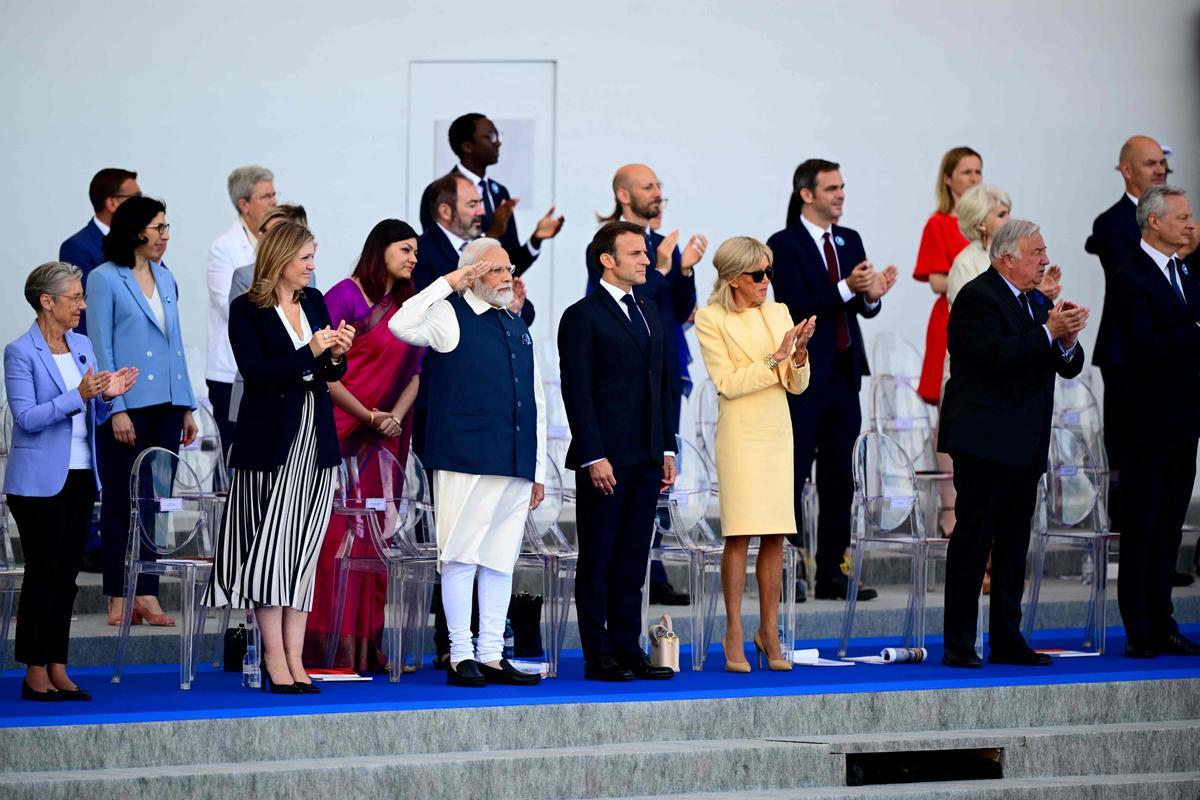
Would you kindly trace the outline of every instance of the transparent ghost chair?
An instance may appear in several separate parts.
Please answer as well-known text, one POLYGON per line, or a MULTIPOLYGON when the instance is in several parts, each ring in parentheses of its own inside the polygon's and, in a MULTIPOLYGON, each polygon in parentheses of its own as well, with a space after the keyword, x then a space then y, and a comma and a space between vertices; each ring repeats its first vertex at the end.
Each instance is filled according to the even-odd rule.
POLYGON ((898 442, 876 431, 868 431, 858 437, 853 447, 852 462, 854 486, 851 545, 852 561, 838 655, 845 656, 850 639, 864 559, 868 552, 877 551, 910 557, 912 564, 907 609, 902 636, 902 646, 924 647, 926 579, 929 561, 935 558, 944 558, 949 539, 928 538, 923 516, 919 512, 919 492, 918 479, 909 456, 898 442))
POLYGON ((1051 428, 1048 469, 1039 488, 1038 505, 1034 515, 1033 544, 1034 555, 1027 607, 1023 619, 1022 632, 1027 641, 1035 628, 1047 546, 1052 542, 1084 550, 1094 566, 1095 572, 1090 588, 1087 621, 1083 633, 1082 649, 1104 653, 1105 644, 1107 569, 1110 543, 1120 537, 1109 530, 1106 507, 1107 493, 1107 478, 1084 439, 1070 430, 1057 426, 1051 428))
POLYGON ((562 473, 553 459, 548 457, 546 465, 545 496, 539 507, 528 514, 523 544, 517 566, 531 566, 540 570, 542 577, 542 636, 549 677, 556 677, 570 609, 572 602, 578 552, 568 539, 558 523, 567 499, 563 489, 562 473))
POLYGON ((438 582, 436 543, 417 542, 416 529, 419 521, 426 520, 429 530, 433 530, 430 496, 424 470, 415 454, 410 453, 404 466, 388 449, 371 445, 355 456, 343 459, 333 513, 345 520, 346 533, 336 559, 337 571, 333 625, 326 652, 326 665, 333 665, 344 615, 350 572, 355 571, 387 575, 384 647, 392 683, 399 681, 402 673, 419 669, 423 660, 425 633, 433 586, 438 582))
MULTIPOLYGON (((6 496, 0 493, 0 568, 12 569, 17 567, 17 562, 11 538, 12 529, 9 524, 9 514, 6 496)), ((0 399, 0 482, 2 482, 7 469, 12 437, 13 419, 10 407, 6 401, 0 399)))
POLYGON ((919 382, 923 364, 920 352, 905 338, 894 333, 885 332, 876 335, 872 343, 870 359, 871 372, 876 375, 894 375, 907 383, 915 389, 919 382))
POLYGON ((711 475, 713 486, 718 487, 715 473, 716 453, 716 434, 719 410, 718 392, 712 379, 705 379, 695 391, 695 411, 696 429, 695 442, 712 468, 711 475))
POLYGON ((135 460, 130 477, 130 525, 126 563, 124 612, 118 640, 112 683, 120 683, 130 631, 138 576, 147 575, 178 579, 181 585, 181 621, 178 627, 180 642, 180 689, 188 690, 195 677, 195 656, 203 636, 206 616, 202 598, 212 576, 214 537, 208 526, 212 501, 192 467, 173 452, 154 446, 143 451, 135 460))
MULTIPOLYGON (((660 497, 659 508, 668 514, 670 529, 662 524, 661 515, 655 520, 656 530, 662 533, 662 545, 651 550, 650 559, 685 562, 688 568, 690 603, 690 640, 693 670, 701 671, 714 634, 717 601, 721 594, 720 569, 724 542, 708 523, 707 514, 713 493, 709 463, 696 446, 677 436, 677 480, 669 493, 660 497)), ((790 660, 795 639, 795 612, 796 548, 784 546, 782 583, 784 608, 781 616, 783 657, 790 660)), ((649 571, 643 593, 643 618, 649 622, 649 571)), ((757 539, 749 548, 747 568, 751 568, 757 558, 757 539)), ((649 648, 649 640, 643 633, 643 647, 649 648)))

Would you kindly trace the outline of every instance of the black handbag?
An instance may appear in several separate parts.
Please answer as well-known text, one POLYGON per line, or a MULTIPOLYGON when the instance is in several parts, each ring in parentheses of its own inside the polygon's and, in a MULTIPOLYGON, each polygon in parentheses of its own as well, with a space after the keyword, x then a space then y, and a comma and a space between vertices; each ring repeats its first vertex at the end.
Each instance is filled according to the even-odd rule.
POLYGON ((237 628, 228 628, 224 635, 223 671, 228 672, 242 672, 243 664, 247 649, 247 632, 244 624, 239 624, 237 628))

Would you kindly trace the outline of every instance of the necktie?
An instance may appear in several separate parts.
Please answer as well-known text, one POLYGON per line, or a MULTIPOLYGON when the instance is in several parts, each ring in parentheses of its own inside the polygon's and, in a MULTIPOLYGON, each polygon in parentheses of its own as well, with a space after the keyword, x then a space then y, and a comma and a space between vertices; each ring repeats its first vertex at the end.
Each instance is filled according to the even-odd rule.
MULTIPOLYGON (((836 254, 830 237, 830 233, 826 232, 823 236, 823 242, 824 256, 831 281, 835 286, 840 282, 841 278, 836 254)), ((844 308, 840 308, 836 313, 837 320, 836 347, 839 353, 845 352, 850 347, 850 339, 847 319, 844 308)))
POLYGON ((469 243, 465 241, 459 246, 458 251, 460 254, 464 251, 468 244, 469 243))
POLYGON ((1171 258, 1168 262, 1168 274, 1170 282, 1181 300, 1186 305, 1187 301, 1176 274, 1177 267, 1175 258, 1171 258))
POLYGON ((1028 296, 1026 292, 1020 292, 1018 295, 1018 299, 1026 315, 1033 319, 1033 316, 1028 296))
POLYGON ((492 199, 487 187, 487 180, 481 180, 478 185, 484 206, 485 210, 485 214, 489 222, 494 213, 494 207, 492 199))
POLYGON ((638 340, 643 350, 649 350, 650 336, 647 324, 631 292, 622 296, 622 301, 626 306, 629 312, 630 320, 634 333, 638 340))

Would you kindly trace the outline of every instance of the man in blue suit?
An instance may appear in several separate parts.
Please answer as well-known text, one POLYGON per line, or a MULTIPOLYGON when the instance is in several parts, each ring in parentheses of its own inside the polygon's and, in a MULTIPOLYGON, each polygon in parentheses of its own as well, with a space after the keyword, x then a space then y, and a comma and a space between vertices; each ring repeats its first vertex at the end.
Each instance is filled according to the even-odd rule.
MULTIPOLYGON (((794 500, 797 522, 803 519, 801 496, 815 456, 820 509, 817 525, 816 596, 821 599, 844 599, 848 582, 840 567, 850 534, 850 512, 853 493, 851 451, 862 421, 859 399, 862 377, 870 373, 857 317, 874 318, 881 309, 881 299, 896 281, 897 269, 893 265, 877 272, 867 258, 859 233, 836 224, 843 213, 844 185, 838 163, 812 158, 799 165, 793 177, 793 192, 787 215, 787 227, 767 239, 774 254, 774 299, 787 305, 796 323, 815 314, 818 318, 816 332, 808 345, 812 370, 809 389, 801 395, 788 395, 794 438, 795 480, 794 500)), ((858 599, 867 601, 877 595, 873 589, 860 589, 858 599)))
MULTIPOLYGON (((503 138, 491 120, 479 113, 468 113, 453 120, 448 132, 449 145, 460 161, 450 173, 461 175, 475 187, 480 196, 482 212, 482 235, 499 240, 511 259, 517 276, 521 276, 539 256, 542 242, 555 237, 562 228, 564 216, 555 217, 553 207, 539 220, 532 236, 526 244, 521 244, 513 214, 520 198, 512 198, 507 188, 493 179, 486 178, 487 168, 498 163, 503 138)), ((437 220, 432 195, 434 184, 430 184, 423 193, 420 204, 420 218, 423 231, 429 231, 437 220)))
MULTIPOLYGON (((95 174, 89 186, 89 197, 95 216, 80 230, 60 244, 59 260, 79 267, 83 273, 83 284, 86 290, 87 277, 91 270, 105 262, 102 247, 103 238, 109 231, 113 213, 127 198, 141 195, 136 172, 118 168, 104 168, 95 174)), ((86 313, 82 317, 76 332, 86 336, 86 313)))

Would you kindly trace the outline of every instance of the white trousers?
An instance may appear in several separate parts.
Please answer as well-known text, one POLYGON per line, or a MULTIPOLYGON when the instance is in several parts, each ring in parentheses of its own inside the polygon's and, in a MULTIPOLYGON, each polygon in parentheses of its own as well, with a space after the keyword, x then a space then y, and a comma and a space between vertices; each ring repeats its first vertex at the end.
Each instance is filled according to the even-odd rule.
POLYGON ((455 562, 443 562, 441 570, 442 601, 450 639, 450 663, 455 665, 464 660, 473 658, 480 663, 496 662, 502 657, 504 628, 511 595, 513 577, 511 573, 500 572, 480 565, 455 562), (472 609, 472 588, 478 573, 479 632, 477 652, 472 651, 471 615, 472 609))

